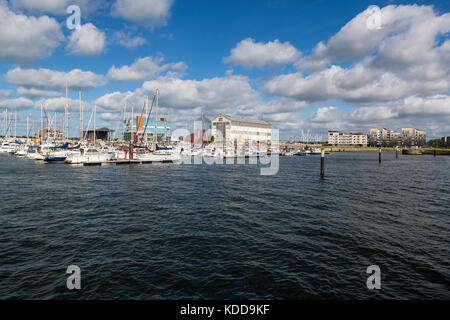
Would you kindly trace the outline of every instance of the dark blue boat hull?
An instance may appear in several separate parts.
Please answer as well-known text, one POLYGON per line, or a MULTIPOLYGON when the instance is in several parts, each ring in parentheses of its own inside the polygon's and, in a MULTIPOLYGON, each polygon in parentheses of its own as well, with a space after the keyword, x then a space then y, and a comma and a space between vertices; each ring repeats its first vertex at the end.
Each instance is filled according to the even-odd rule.
POLYGON ((66 159, 66 157, 46 157, 44 160, 44 162, 53 163, 64 163, 66 159))

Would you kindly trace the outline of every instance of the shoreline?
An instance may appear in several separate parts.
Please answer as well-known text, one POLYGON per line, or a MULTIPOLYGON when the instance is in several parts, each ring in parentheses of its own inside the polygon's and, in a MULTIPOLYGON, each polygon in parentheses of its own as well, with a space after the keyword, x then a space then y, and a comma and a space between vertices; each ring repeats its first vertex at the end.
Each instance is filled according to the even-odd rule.
MULTIPOLYGON (((321 147, 326 152, 379 152, 380 148, 376 147, 321 147)), ((425 148, 421 149, 410 149, 413 150, 417 150, 421 151, 421 155, 434 155, 435 151, 437 155, 450 155, 450 149, 438 149, 425 148)), ((382 152, 395 152, 397 148, 393 147, 381 147, 382 152)), ((397 150, 400 152, 406 149, 400 148, 397 150)))

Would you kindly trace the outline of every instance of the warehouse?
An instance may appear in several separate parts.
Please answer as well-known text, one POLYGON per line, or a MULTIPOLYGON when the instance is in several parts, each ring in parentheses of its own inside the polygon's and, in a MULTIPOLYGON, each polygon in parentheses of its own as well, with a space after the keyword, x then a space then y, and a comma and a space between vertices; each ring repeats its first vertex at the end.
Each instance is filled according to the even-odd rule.
POLYGON ((258 146, 266 147, 271 144, 272 134, 272 125, 267 121, 259 119, 252 119, 244 117, 238 117, 221 114, 216 118, 212 120, 212 124, 211 135, 213 136, 216 143, 222 143, 224 148, 227 147, 235 147, 239 145, 252 146, 258 146))

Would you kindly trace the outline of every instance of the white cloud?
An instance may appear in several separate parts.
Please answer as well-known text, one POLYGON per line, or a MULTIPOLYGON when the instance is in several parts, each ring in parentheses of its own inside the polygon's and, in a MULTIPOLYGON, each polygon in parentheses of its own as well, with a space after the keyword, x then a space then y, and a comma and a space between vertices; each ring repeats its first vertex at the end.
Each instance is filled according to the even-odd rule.
POLYGON ((59 46, 64 39, 60 26, 56 20, 47 16, 42 16, 38 18, 31 16, 29 17, 21 14, 17 14, 9 10, 6 5, 6 2, 0 1, 0 59, 23 64, 29 63, 36 59, 41 59, 51 55, 54 49, 59 46))
POLYGON ((104 108, 105 112, 121 111, 125 103, 131 103, 135 105, 141 105, 144 101, 146 96, 152 96, 157 88, 160 89, 160 104, 161 108, 171 109, 176 113, 186 111, 189 116, 193 115, 193 110, 199 114, 203 111, 215 113, 219 110, 224 111, 231 111, 235 108, 249 106, 256 102, 260 101, 259 93, 250 86, 248 78, 243 76, 228 76, 228 77, 197 80, 184 80, 172 77, 160 77, 154 80, 144 82, 141 88, 136 89, 136 91, 123 93, 119 92, 110 93, 103 96, 96 100, 97 105, 104 108))
POLYGON ((38 69, 30 69, 14 68, 16 69, 9 70, 5 76, 6 81, 13 84, 27 88, 32 88, 44 90, 61 90, 65 88, 66 84, 71 88, 78 89, 89 89, 103 85, 105 83, 104 76, 96 74, 90 71, 84 71, 77 69, 72 70, 69 72, 64 72, 42 68, 38 69))
POLYGON ((236 47, 231 50, 230 56, 224 58, 224 62, 230 63, 234 65, 242 66, 248 69, 256 67, 261 68, 267 65, 284 64, 293 62, 300 56, 300 52, 288 42, 281 43, 278 39, 266 43, 260 42, 256 42, 250 37, 239 42, 236 47))
POLYGON ((138 35, 134 36, 130 33, 129 33, 122 31, 118 31, 113 34, 113 37, 116 43, 122 46, 129 48, 133 48, 141 46, 147 44, 147 40, 143 37, 138 35))
POLYGON ((117 68, 113 65, 110 69, 107 76, 112 80, 121 81, 137 82, 146 79, 150 79, 166 71, 171 71, 176 73, 185 71, 187 67, 183 62, 164 64, 162 64, 163 60, 162 56, 158 58, 145 57, 136 60, 132 65, 128 66, 127 65, 117 68))
POLYGON ((30 13, 48 13, 56 15, 67 15, 66 11, 68 6, 73 5, 78 5, 81 9, 82 15, 89 14, 98 9, 104 0, 10 0, 12 8, 17 9, 23 9, 30 13))
POLYGON ((319 108, 311 115, 310 120, 314 122, 324 123, 338 120, 341 113, 341 111, 338 107, 330 106, 329 107, 325 107, 319 108))
POLYGON ((361 13, 353 19, 325 44, 321 42, 316 46, 311 55, 296 64, 301 68, 307 66, 312 72, 306 75, 301 72, 282 75, 274 78, 265 85, 265 91, 271 95, 279 95, 314 102, 338 99, 347 102, 362 104, 368 104, 376 102, 389 102, 415 95, 428 96, 450 91, 450 67, 448 55, 450 51, 450 45, 446 39, 450 30, 450 14, 437 15, 430 6, 413 6, 388 6, 382 9, 382 28, 378 30, 369 30, 366 26, 366 12, 361 13), (354 63, 345 68, 336 64, 326 67, 332 61, 350 61, 354 63))
POLYGON ((35 88, 31 88, 19 87, 17 90, 18 94, 25 97, 33 99, 33 98, 44 97, 55 97, 60 96, 63 94, 61 92, 48 90, 44 90, 35 88))
POLYGON ((11 90, 8 90, 0 89, 0 99, 4 99, 9 97, 11 94, 11 90))
POLYGON ((67 48, 71 53, 76 55, 91 56, 100 55, 98 54, 102 53, 105 47, 105 41, 106 37, 104 32, 98 29, 97 27, 90 23, 88 23, 83 25, 79 28, 73 31, 69 38, 69 42, 67 48))
POLYGON ((17 110, 30 108, 34 105, 33 101, 22 97, 18 97, 20 98, 0 101, 0 105, 5 108, 11 109, 15 109, 17 110))
POLYGON ((161 26, 165 26, 167 24, 167 20, 170 16, 170 9, 173 3, 173 0, 148 0, 144 1, 140 0, 117 0, 113 5, 111 12, 113 16, 119 17, 136 23, 151 29, 161 26))
MULTIPOLYGON (((55 97, 57 98, 43 99, 38 101, 33 104, 36 109, 40 109, 42 103, 46 111, 57 112, 64 112, 67 101, 66 97, 55 97)), ((79 100, 68 99, 69 111, 74 112, 79 112, 79 100)), ((84 110, 90 110, 92 107, 90 103, 83 101, 83 106, 84 110)))

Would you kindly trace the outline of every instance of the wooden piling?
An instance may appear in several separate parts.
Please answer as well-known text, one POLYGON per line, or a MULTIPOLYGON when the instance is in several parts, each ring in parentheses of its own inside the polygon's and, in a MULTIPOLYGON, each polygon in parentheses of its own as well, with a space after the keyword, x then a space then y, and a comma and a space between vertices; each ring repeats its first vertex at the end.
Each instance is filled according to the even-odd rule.
POLYGON ((381 163, 382 162, 381 158, 381 154, 382 150, 380 147, 379 152, 379 163, 381 163))
POLYGON ((324 178, 325 172, 325 151, 326 150, 322 149, 321 156, 321 178, 324 178))
POLYGON ((396 148, 396 159, 398 159, 398 148, 396 148))

